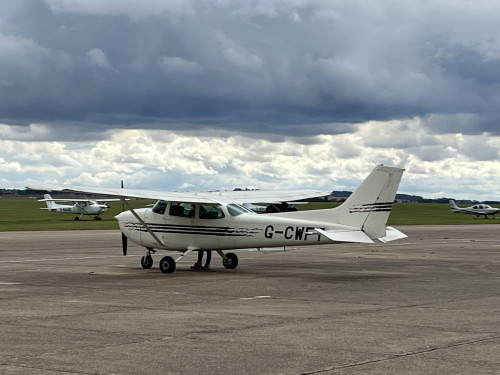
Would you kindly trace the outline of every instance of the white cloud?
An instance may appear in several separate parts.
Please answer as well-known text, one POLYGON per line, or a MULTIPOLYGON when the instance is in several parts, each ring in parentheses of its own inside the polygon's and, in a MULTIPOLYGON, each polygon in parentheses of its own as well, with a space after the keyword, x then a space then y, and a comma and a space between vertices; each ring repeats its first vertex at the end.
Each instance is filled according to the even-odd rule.
POLYGON ((394 165, 407 168, 399 192, 432 197, 448 197, 474 199, 499 199, 500 191, 496 180, 500 172, 498 157, 500 137, 485 134, 473 135, 437 135, 426 132, 416 119, 384 123, 370 122, 360 125, 357 133, 317 136, 314 142, 303 144, 287 139, 277 142, 245 137, 236 133, 225 137, 209 136, 158 130, 117 130, 106 140, 82 143, 68 142, 27 142, 23 140, 0 140, 0 173, 5 187, 22 187, 34 181, 111 186, 118 186, 123 179, 127 187, 173 190, 191 189, 198 190, 255 186, 265 189, 282 188, 317 188, 327 190, 353 190, 376 164, 394 165))

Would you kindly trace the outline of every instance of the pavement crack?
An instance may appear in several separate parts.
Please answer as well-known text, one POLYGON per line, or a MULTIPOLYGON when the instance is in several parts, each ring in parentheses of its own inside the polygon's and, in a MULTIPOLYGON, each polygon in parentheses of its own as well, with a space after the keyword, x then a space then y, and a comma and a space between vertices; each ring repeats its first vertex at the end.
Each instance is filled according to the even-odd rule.
POLYGON ((301 375, 310 375, 319 374, 332 371, 335 371, 363 366, 375 363, 379 363, 396 359, 429 353, 436 351, 469 345, 473 345, 479 343, 487 341, 500 339, 500 334, 490 336, 476 339, 459 342, 441 346, 431 347, 427 349, 404 353, 402 354, 392 354, 385 357, 348 364, 336 366, 333 366, 322 369, 306 372, 302 372, 301 375))
POLYGON ((83 375, 90 375, 94 373, 91 373, 72 370, 64 370, 51 368, 22 365, 18 364, 0 363, 0 369, 3 367, 8 367, 12 369, 17 369, 24 372, 25 371, 34 371, 38 370, 49 371, 52 373, 65 374, 70 374, 74 375, 78 374, 83 375))

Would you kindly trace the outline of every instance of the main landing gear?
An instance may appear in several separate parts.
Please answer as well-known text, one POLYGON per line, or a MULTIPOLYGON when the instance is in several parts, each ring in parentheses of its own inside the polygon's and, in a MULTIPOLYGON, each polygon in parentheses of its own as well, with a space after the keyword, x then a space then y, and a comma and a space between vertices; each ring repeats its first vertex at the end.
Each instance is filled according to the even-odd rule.
POLYGON ((227 269, 234 269, 237 267, 238 263, 238 256, 237 258, 236 254, 232 253, 222 254, 224 253, 218 251, 219 255, 220 253, 223 259, 223 266, 227 269))
MULTIPOLYGON (((162 257, 159 263, 159 267, 162 273, 172 273, 175 271, 177 262, 193 250, 189 250, 182 253, 181 256, 176 259, 169 256, 162 257)), ((238 258, 236 254, 230 252, 228 253, 224 253, 218 249, 217 252, 221 257, 223 266, 227 269, 235 269, 238 265, 238 258)), ((150 269, 153 264, 153 259, 152 255, 156 252, 153 248, 148 248, 146 254, 141 259, 141 266, 145 269, 150 269)))

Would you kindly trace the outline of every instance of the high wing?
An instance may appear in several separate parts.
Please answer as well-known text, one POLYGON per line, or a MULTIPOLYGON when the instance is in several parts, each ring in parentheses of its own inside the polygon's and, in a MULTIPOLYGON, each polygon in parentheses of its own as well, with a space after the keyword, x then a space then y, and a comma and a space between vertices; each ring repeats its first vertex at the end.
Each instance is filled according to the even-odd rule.
POLYGON ((58 199, 53 198, 49 199, 41 199, 37 201, 44 202, 48 202, 46 201, 55 202, 69 202, 76 203, 99 202, 103 202, 120 201, 120 199, 119 198, 101 199, 58 199))
POLYGON ((316 197, 327 196, 328 192, 316 190, 262 190, 234 191, 186 192, 178 192, 155 190, 148 190, 117 188, 94 187, 82 186, 72 186, 49 184, 31 185, 29 189, 53 191, 65 191, 82 192, 103 195, 118 196, 122 198, 139 198, 156 200, 179 201, 194 203, 225 203, 229 202, 250 203, 287 202, 316 197))

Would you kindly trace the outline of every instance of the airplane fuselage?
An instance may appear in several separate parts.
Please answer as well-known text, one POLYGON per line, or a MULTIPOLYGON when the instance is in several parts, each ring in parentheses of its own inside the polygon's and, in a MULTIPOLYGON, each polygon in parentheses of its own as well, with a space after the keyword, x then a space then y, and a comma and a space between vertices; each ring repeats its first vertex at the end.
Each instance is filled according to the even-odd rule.
POLYGON ((48 210, 55 212, 75 214, 86 215, 97 215, 101 214, 107 210, 107 206, 103 205, 95 204, 86 205, 78 204, 73 205, 58 205, 48 210))
POLYGON ((287 214, 271 214, 261 215, 251 212, 241 213, 233 217, 225 205, 216 206, 222 211, 224 217, 214 218, 201 218, 196 214, 200 209, 201 205, 197 205, 194 216, 187 217, 173 216, 168 213, 155 213, 153 209, 147 208, 135 210, 136 214, 147 224, 163 244, 159 244, 130 211, 123 212, 117 216, 122 233, 135 243, 148 248, 162 248, 168 250, 183 251, 191 249, 208 250, 218 249, 222 250, 229 249, 278 247, 286 246, 322 244, 331 243, 329 239, 314 231, 316 227, 324 230, 339 229, 350 229, 350 227, 326 222, 303 221, 286 217, 287 214))
POLYGON ((480 208, 465 208, 456 210, 458 209, 452 210, 455 212, 468 214, 483 215, 491 215, 498 214, 500 210, 500 209, 492 208, 478 209, 480 208))
POLYGON ((487 219, 487 215, 498 215, 500 209, 492 207, 486 204, 479 204, 465 208, 461 208, 457 206, 454 200, 450 200, 450 205, 451 211, 457 213, 470 214, 478 216, 483 216, 487 219))

